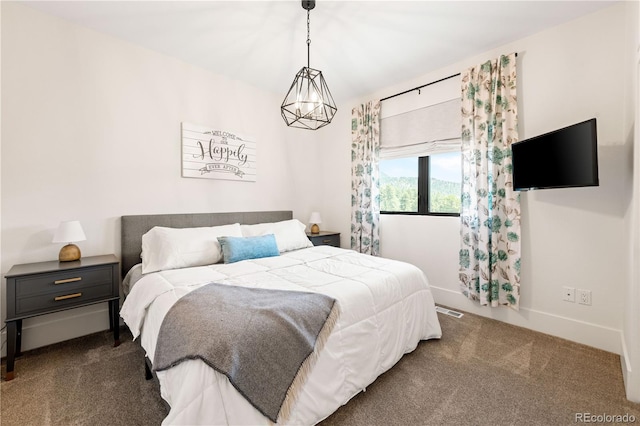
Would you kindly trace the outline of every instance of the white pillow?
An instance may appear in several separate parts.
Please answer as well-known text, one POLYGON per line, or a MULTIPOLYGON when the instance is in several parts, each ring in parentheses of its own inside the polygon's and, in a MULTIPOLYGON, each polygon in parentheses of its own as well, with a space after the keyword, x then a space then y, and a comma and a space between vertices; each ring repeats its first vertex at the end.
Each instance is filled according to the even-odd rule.
POLYGON ((206 265, 217 263, 222 260, 222 252, 217 237, 222 236, 232 236, 241 237, 242 233, 239 223, 213 227, 181 228, 154 227, 142 236, 142 274, 163 270, 206 265))
POLYGON ((242 236, 247 237, 261 236, 269 234, 274 234, 278 248, 280 253, 303 248, 312 247, 313 245, 305 233, 306 225, 296 219, 289 220, 272 223, 263 223, 252 225, 241 225, 242 232, 242 236))

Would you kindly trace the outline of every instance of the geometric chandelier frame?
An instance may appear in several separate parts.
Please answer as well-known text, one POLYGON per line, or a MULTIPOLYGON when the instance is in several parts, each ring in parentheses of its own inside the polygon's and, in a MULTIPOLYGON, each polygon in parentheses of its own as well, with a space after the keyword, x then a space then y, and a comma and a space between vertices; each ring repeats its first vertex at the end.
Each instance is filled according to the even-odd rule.
POLYGON ((315 0, 302 0, 302 7, 307 10, 307 66, 302 68, 296 75, 292 84, 281 106, 281 114, 287 125, 293 127, 314 130, 318 129, 330 123, 337 111, 337 107, 321 71, 310 68, 310 10, 315 7, 315 0))

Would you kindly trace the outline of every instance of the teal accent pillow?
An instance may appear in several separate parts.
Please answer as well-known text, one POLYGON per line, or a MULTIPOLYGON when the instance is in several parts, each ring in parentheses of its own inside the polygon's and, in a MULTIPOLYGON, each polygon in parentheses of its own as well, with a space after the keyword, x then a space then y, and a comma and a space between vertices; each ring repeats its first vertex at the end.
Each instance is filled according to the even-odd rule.
POLYGON ((267 234, 267 235, 252 237, 237 237, 227 236, 217 237, 218 242, 220 243, 223 255, 223 260, 224 264, 237 262, 242 260, 278 256, 279 251, 274 234, 267 234))

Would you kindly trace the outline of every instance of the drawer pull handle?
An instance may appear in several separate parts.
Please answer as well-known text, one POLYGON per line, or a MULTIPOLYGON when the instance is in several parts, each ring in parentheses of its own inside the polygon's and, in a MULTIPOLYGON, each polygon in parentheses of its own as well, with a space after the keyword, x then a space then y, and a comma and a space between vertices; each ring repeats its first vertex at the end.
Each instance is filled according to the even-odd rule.
POLYGON ((329 239, 324 239, 326 240, 322 240, 324 241, 322 242, 326 244, 331 242, 333 240, 329 239))
POLYGON ((54 284, 61 284, 80 281, 83 279, 80 277, 74 277, 76 278, 72 278, 59 280, 54 281, 54 284))
POLYGON ((78 297, 82 296, 82 293, 73 293, 75 294, 71 294, 62 296, 55 297, 54 301, 60 301, 64 300, 78 297))

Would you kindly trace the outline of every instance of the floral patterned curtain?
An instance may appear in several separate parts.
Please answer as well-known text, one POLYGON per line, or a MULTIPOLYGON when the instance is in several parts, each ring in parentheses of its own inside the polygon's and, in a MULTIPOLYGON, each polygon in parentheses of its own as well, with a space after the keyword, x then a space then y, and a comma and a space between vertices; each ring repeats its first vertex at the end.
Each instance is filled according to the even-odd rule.
POLYGON ((519 306, 520 280, 520 194, 513 190, 512 173, 511 144, 517 140, 516 55, 510 54, 471 68, 462 74, 462 146, 463 168, 461 226, 461 247, 459 255, 461 290, 469 298, 491 306, 507 305, 517 310, 519 306))
POLYGON ((351 220, 351 248, 362 253, 374 255, 379 255, 379 221, 380 209, 379 186, 379 167, 378 163, 380 140, 380 101, 371 101, 352 109, 352 143, 351 156, 352 160, 351 177, 351 203, 352 207, 351 220))

